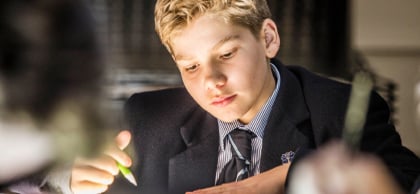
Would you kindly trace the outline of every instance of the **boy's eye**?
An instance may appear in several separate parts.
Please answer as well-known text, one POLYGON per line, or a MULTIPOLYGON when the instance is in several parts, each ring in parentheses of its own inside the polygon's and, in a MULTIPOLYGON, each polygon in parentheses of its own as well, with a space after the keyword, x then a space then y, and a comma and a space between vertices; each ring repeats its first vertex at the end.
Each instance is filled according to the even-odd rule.
POLYGON ((194 65, 190 65, 185 68, 186 71, 188 72, 192 72, 196 70, 199 66, 199 64, 192 64, 194 65))
POLYGON ((229 59, 233 57, 235 52, 235 50, 233 51, 231 51, 224 54, 220 56, 220 59, 224 59, 225 61, 225 59, 229 59))

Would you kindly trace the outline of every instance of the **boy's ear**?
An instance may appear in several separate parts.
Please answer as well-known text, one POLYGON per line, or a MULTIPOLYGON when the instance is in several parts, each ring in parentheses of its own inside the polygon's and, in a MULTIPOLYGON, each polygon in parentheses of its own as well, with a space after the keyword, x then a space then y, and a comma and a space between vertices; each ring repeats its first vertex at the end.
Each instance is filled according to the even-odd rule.
POLYGON ((261 35, 264 41, 264 42, 266 57, 271 58, 275 57, 279 49, 280 45, 280 39, 275 22, 273 20, 269 19, 265 19, 263 23, 261 31, 261 35))

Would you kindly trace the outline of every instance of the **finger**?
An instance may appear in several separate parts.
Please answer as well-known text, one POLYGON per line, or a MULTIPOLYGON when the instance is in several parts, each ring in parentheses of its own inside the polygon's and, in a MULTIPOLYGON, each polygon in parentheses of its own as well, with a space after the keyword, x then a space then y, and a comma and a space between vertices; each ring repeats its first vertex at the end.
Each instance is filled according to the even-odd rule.
POLYGON ((130 142, 131 138, 131 134, 128 130, 124 130, 120 132, 116 137, 116 143, 118 147, 120 150, 124 150, 128 145, 130 142))
POLYGON ((101 193, 105 192, 108 188, 108 187, 109 186, 100 184, 84 181, 82 182, 78 182, 74 184, 72 184, 71 189, 74 194, 90 194, 101 193))
POLYGON ((105 151, 105 154, 109 156, 119 163, 123 165, 123 166, 130 167, 132 165, 132 161, 130 156, 126 153, 119 149, 114 147, 115 148, 109 148, 109 149, 105 151))
POLYGON ((107 185, 108 185, 112 184, 114 180, 114 176, 111 174, 105 171, 89 166, 81 166, 73 168, 72 172, 72 176, 71 181, 73 185, 73 183, 86 182, 90 182, 98 184, 107 185))
POLYGON ((89 166, 108 172, 108 173, 113 175, 117 175, 119 171, 116 161, 110 156, 108 155, 103 155, 98 158, 92 159, 86 159, 80 158, 76 159, 74 166, 77 167, 89 166))

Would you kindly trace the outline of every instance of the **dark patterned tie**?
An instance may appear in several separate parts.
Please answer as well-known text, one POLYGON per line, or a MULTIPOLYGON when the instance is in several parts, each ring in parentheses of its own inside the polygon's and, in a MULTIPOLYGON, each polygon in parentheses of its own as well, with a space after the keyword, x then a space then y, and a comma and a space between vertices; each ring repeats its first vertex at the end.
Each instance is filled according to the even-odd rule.
POLYGON ((220 174, 219 178, 216 183, 217 185, 230 182, 242 180, 249 177, 249 168, 251 161, 251 139, 256 135, 252 132, 247 130, 235 129, 227 135, 228 140, 231 145, 232 159, 225 165, 220 174))

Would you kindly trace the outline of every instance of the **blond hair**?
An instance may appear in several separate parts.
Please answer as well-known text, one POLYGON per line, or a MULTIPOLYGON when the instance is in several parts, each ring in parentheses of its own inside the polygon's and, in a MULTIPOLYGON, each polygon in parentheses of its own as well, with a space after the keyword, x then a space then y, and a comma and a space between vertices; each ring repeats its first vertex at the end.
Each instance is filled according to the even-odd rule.
POLYGON ((221 17, 229 24, 239 25, 248 28, 257 37, 259 37, 259 33, 264 19, 272 17, 268 6, 266 0, 157 0, 155 8, 155 29, 159 36, 162 42, 167 48, 170 53, 172 53, 171 44, 171 38, 178 32, 184 28, 196 17, 209 13, 210 14, 216 14, 221 17))

